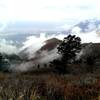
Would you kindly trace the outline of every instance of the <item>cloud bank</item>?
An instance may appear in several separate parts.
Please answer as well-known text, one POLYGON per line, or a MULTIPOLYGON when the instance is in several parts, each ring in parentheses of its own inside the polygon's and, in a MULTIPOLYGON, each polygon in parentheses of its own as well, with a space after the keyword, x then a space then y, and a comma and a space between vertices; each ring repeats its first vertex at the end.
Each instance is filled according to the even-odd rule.
POLYGON ((35 52, 40 49, 44 44, 45 46, 45 42, 43 41, 45 41, 52 38, 57 38, 61 40, 66 36, 62 34, 56 35, 46 36, 46 33, 41 33, 39 37, 32 35, 34 36, 31 36, 27 37, 26 41, 22 43, 24 44, 23 45, 21 49, 19 50, 22 51, 24 50, 26 51, 25 52, 29 54, 29 58, 32 58, 35 52), (26 50, 25 50, 25 49, 26 49, 26 50))
POLYGON ((63 24, 70 23, 71 23, 87 19, 95 18, 99 18, 100 14, 98 10, 99 8, 100 10, 100 5, 99 7, 100 1, 98 0, 58 0, 60 1, 56 0, 0 0, 0 23, 1 21, 5 23, 9 21, 14 22, 20 20, 28 21, 32 21, 55 22, 66 22, 63 24))
POLYGON ((4 39, 0 39, 0 51, 1 53, 12 54, 17 54, 18 53, 18 49, 13 43, 13 41, 7 41, 4 39))
POLYGON ((74 27, 72 31, 72 34, 76 34, 75 35, 80 37, 82 41, 82 43, 87 43, 91 42, 96 43, 100 43, 100 40, 99 33, 100 35, 99 31, 98 34, 96 30, 94 30, 89 32, 85 32, 85 33, 80 31, 82 30, 78 27, 74 27))

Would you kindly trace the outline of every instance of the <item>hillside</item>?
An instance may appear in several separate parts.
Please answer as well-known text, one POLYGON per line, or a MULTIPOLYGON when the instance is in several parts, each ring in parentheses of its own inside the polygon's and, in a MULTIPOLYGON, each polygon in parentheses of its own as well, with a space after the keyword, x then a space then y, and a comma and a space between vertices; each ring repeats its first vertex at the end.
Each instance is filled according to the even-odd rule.
POLYGON ((40 51, 46 50, 49 51, 53 50, 53 49, 62 41, 57 39, 57 38, 52 38, 45 41, 46 44, 42 47, 41 47, 40 51))

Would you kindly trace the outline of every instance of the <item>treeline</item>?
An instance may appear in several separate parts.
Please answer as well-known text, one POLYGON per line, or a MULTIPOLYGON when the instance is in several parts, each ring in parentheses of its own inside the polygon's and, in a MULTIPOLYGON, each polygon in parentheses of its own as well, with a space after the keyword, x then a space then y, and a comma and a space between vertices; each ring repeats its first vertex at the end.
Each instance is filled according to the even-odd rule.
POLYGON ((94 69, 94 65, 96 60, 96 56, 98 55, 95 55, 95 48, 92 43, 89 44, 83 48, 82 46, 80 37, 76 37, 75 35, 67 35, 69 36, 65 37, 61 43, 61 45, 60 43, 57 49, 58 49, 58 54, 62 55, 61 56, 61 59, 56 59, 51 62, 51 63, 54 67, 59 73, 64 74, 69 72, 68 65, 69 63, 72 64, 72 67, 75 64, 81 64, 81 65, 85 63, 85 66, 84 67, 87 71, 88 72, 92 73, 94 69), (77 56, 79 56, 78 60, 77 57, 77 56))
POLYGON ((15 61, 20 61, 21 60, 19 56, 15 54, 11 54, 9 55, 4 53, 0 53, 0 71, 5 72, 9 72, 9 68, 11 64, 17 62, 15 61))

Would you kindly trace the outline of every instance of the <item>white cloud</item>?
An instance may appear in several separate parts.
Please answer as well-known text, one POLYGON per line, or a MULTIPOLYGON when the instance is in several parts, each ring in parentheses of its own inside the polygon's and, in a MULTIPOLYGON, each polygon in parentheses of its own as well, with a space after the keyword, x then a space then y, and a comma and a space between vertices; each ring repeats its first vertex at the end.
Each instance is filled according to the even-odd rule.
POLYGON ((84 33, 80 31, 82 30, 78 27, 75 27, 72 31, 73 35, 74 33, 75 35, 80 37, 82 41, 82 43, 87 43, 91 42, 96 43, 100 43, 100 38, 95 30, 94 30, 90 32, 86 32, 84 33))
POLYGON ((40 58, 38 62, 41 63, 47 63, 53 61, 53 60, 61 57, 62 56, 57 53, 57 48, 54 49, 50 51, 42 51, 41 56, 42 54, 42 58, 40 58))
POLYGON ((1 4, 5 6, 3 7, 4 6, 0 6, 0 14, 1 12, 0 20, 6 20, 6 21, 10 20, 14 21, 15 20, 30 20, 47 21, 64 21, 68 19, 72 19, 79 20, 86 19, 94 17, 98 17, 99 19, 100 14, 98 10, 100 9, 99 3, 100 4, 99 0, 1 0, 0 3, 1 4))
POLYGON ((0 39, 0 51, 1 53, 12 54, 17 54, 18 53, 18 49, 14 44, 13 46, 13 41, 7 41, 4 39, 0 39))
POLYGON ((29 54, 29 58, 31 58, 36 55, 33 54, 38 50, 44 45, 45 45, 45 41, 52 38, 56 38, 62 40, 64 40, 62 39, 66 36, 62 34, 57 35, 53 35, 46 37, 46 33, 41 33, 40 37, 37 37, 33 35, 34 36, 30 36, 26 38, 28 39, 23 43, 22 49, 21 47, 19 51, 21 51, 25 50, 26 51, 24 52, 29 54))
MULTIPOLYGON (((34 65, 33 62, 24 62, 16 64, 11 64, 10 68, 8 69, 14 72, 23 72, 28 71, 32 69, 33 71, 32 67, 33 68, 34 65)), ((34 68, 35 68, 35 67, 34 66, 34 68)))
MULTIPOLYGON (((13 22, 19 20, 35 21, 39 21, 56 22, 63 22, 64 24, 60 26, 57 26, 57 28, 59 27, 63 29, 69 28, 74 23, 78 22, 82 20, 95 18, 99 18, 100 20, 100 12, 99 14, 100 5, 99 7, 100 1, 98 0, 0 0, 0 22, 4 24, 3 25, 0 29, 1 31, 6 27, 6 23, 10 21, 13 22)), ((91 32, 91 38, 93 38, 94 35, 91 32)), ((90 25, 89 27, 91 30, 91 27, 96 27, 90 25)), ((92 40, 89 38, 88 42, 89 41, 92 40)), ((26 44, 27 46, 27 43, 26 44)))
POLYGON ((73 31, 71 32, 76 34, 81 32, 81 28, 77 27, 75 27, 71 30, 73 31))

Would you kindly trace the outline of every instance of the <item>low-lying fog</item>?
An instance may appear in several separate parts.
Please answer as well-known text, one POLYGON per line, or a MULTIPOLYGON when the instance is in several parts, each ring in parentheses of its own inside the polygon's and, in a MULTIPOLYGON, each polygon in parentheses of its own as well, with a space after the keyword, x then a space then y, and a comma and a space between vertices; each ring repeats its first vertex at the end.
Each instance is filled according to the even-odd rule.
MULTIPOLYGON (((21 52, 25 50, 27 51, 25 51, 28 55, 29 53, 29 58, 31 58, 35 56, 34 54, 44 45, 45 45, 45 44, 44 40, 45 41, 52 38, 56 38, 62 40, 64 40, 62 39, 68 35, 62 34, 47 36, 46 37, 46 33, 41 33, 40 36, 38 36, 32 35, 26 38, 26 39, 27 40, 22 42, 22 47, 17 47, 12 40, 8 41, 5 39, 0 39, 0 52, 3 53, 7 54, 9 55, 14 54, 18 55, 21 52)), ((96 43, 100 42, 100 40, 99 33, 98 33, 95 31, 90 32, 86 33, 82 33, 80 29, 81 28, 76 27, 74 29, 73 27, 72 34, 76 34, 75 35, 80 37, 82 39, 82 43, 86 43, 91 42, 96 43)), ((34 66, 34 63, 31 61, 27 62, 23 62, 12 64, 10 62, 10 69, 16 70, 25 71, 29 69, 34 66)), ((46 55, 41 59, 39 59, 39 63, 43 63, 41 62, 47 63, 53 60, 54 59, 61 57, 57 54, 57 49, 55 48, 56 49, 49 51, 51 52, 46 51, 42 52, 44 54, 42 55, 46 55)))

